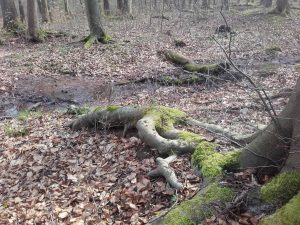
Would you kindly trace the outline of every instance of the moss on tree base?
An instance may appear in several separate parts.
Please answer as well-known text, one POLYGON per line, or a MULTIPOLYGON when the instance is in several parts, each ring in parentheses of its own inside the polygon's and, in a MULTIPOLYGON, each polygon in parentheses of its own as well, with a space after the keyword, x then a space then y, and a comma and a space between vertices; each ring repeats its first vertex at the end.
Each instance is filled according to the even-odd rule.
POLYGON ((212 203, 217 201, 219 205, 220 204, 224 204, 231 201, 234 196, 234 192, 232 189, 225 187, 221 187, 215 183, 212 183, 204 189, 192 199, 184 202, 174 209, 170 211, 160 223, 166 225, 183 225, 198 224, 202 222, 205 218, 209 218, 216 212, 214 207, 213 207, 212 203))
POLYGON ((299 225, 300 223, 300 192, 292 198, 288 203, 278 210, 273 214, 263 219, 262 220, 259 224, 262 225, 299 225))
POLYGON ((241 151, 240 150, 236 150, 228 152, 224 154, 215 151, 216 146, 215 144, 204 141, 197 145, 197 146, 192 156, 193 163, 201 170, 203 176, 209 178, 214 178, 222 175, 224 170, 230 168, 237 167, 239 163, 239 159, 241 151))
POLYGON ((292 172, 287 172, 280 174, 274 178, 268 183, 262 187, 261 191, 262 199, 267 202, 273 204, 277 206, 280 206, 286 203, 295 195, 300 191, 300 173, 295 171, 290 171, 292 172))

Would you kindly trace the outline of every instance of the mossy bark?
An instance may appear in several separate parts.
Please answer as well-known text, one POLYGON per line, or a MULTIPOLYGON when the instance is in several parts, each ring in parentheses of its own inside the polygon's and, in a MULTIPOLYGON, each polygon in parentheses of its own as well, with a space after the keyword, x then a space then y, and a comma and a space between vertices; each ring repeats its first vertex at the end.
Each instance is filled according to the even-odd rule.
POLYGON ((292 198, 288 203, 278 210, 273 214, 265 218, 263 218, 259 224, 262 225, 296 225, 300 224, 300 213, 299 215, 300 209, 300 192, 292 198))
POLYGON ((92 43, 87 45, 91 46, 95 41, 98 41, 102 43, 107 43, 108 41, 108 37, 104 30, 104 29, 101 22, 100 7, 98 0, 85 0, 86 14, 87 14, 88 22, 90 30, 90 34, 88 38, 86 43, 92 43))
POLYGON ((203 73, 207 74, 218 75, 225 72, 227 68, 228 69, 229 69, 228 65, 218 64, 198 64, 196 63, 192 60, 187 57, 182 55, 178 53, 176 53, 170 50, 164 50, 159 52, 159 54, 163 54, 167 60, 174 64, 182 67, 186 70, 190 72, 203 73))
POLYGON ((225 208, 225 204, 233 200, 235 194, 234 190, 227 187, 222 187, 216 183, 212 183, 206 187, 201 190, 197 195, 190 200, 185 201, 177 207, 173 209, 165 216, 158 219, 150 224, 157 225, 181 225, 200 224, 204 219, 209 218, 216 213, 216 209, 212 206, 214 202, 218 202, 218 205, 223 205, 225 208))

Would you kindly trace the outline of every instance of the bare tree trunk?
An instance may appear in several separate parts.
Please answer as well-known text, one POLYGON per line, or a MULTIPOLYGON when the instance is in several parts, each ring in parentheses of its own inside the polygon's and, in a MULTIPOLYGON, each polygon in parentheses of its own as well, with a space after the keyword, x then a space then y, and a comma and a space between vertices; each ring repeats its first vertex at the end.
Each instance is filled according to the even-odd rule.
POLYGON ((181 2, 181 9, 184 10, 186 6, 186 2, 187 1, 183 0, 181 2))
POLYGON ((192 10, 192 7, 193 1, 191 0, 188 1, 188 6, 189 10, 192 10))
POLYGON ((38 0, 38 4, 39 10, 41 14, 42 18, 42 22, 46 23, 49 22, 49 13, 48 4, 47 0, 38 0))
POLYGON ((16 7, 14 1, 15 0, 0 0, 0 4, 2 12, 3 18, 3 28, 8 30, 16 28, 17 21, 18 17, 16 7))
POLYGON ((262 5, 267 8, 270 8, 272 5, 272 0, 260 0, 260 5, 262 5))
POLYGON ((117 10, 118 8, 119 12, 123 12, 124 8, 124 4, 123 0, 117 0, 117 10))
POLYGON ((110 7, 109 0, 104 0, 103 3, 104 11, 106 15, 109 15, 110 13, 110 7))
POLYGON ((281 14, 285 13, 289 13, 289 10, 290 6, 288 0, 277 0, 276 3, 276 7, 274 11, 272 12, 275 13, 281 14))
POLYGON ((202 0, 202 8, 207 9, 208 9, 208 0, 202 0))
POLYGON ((132 0, 124 0, 124 6, 123 4, 124 8, 124 13, 125 13, 131 17, 132 17, 132 0))
POLYGON ((20 14, 20 18, 21 22, 25 22, 25 13, 23 4, 21 0, 18 0, 19 10, 20 14))
POLYGON ((69 4, 69 0, 64 0, 64 8, 66 15, 72 16, 70 15, 72 15, 69 4))
POLYGON ((229 10, 229 0, 222 0, 222 8, 226 9, 224 10, 229 10))
POLYGON ((39 41, 38 34, 38 25, 37 12, 36 1, 34 0, 27 0, 27 9, 28 25, 28 29, 29 39, 34 42, 39 41))
POLYGON ((90 31, 90 38, 95 38, 99 41, 103 43, 105 42, 105 40, 106 36, 103 28, 101 23, 100 6, 98 0, 85 0, 86 13, 87 15, 90 31))
POLYGON ((278 172, 284 165, 284 170, 292 170, 292 169, 300 171, 300 78, 299 78, 295 87, 292 95, 290 98, 288 103, 282 112, 278 115, 277 120, 280 128, 273 122, 255 139, 248 145, 246 147, 241 156, 241 166, 244 168, 250 167, 257 168, 261 168, 260 171, 265 174, 278 172))

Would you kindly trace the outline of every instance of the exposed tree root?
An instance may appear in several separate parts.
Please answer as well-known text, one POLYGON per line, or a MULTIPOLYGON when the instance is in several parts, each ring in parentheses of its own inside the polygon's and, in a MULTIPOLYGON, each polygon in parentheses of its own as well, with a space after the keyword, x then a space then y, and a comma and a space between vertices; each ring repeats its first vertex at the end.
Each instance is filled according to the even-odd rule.
POLYGON ((183 188, 183 184, 181 184, 178 180, 174 171, 169 165, 169 163, 170 163, 176 159, 176 155, 172 155, 164 159, 159 157, 156 160, 158 167, 148 173, 148 176, 153 177, 161 176, 165 177, 166 180, 171 186, 172 187, 176 189, 181 189, 183 188))
POLYGON ((243 144, 249 143, 257 137, 262 131, 260 130, 253 134, 248 134, 244 135, 242 134, 238 134, 234 133, 227 129, 225 129, 220 126, 203 122, 190 118, 187 119, 187 124, 194 126, 197 126, 206 129, 211 132, 214 133, 216 133, 225 137, 235 142, 243 144))
MULTIPOLYGON (((299 135, 300 131, 299 108, 296 103, 300 96, 299 87, 293 94, 285 110, 279 115, 281 128, 283 130, 276 130, 276 128, 272 123, 262 131, 251 137, 234 134, 227 130, 215 125, 208 124, 189 118, 182 112, 178 110, 162 106, 142 107, 122 107, 112 106, 102 109, 97 109, 79 118, 69 125, 76 130, 89 127, 107 129, 113 127, 124 127, 124 133, 128 127, 133 127, 137 128, 140 138, 147 144, 152 147, 157 149, 161 155, 170 155, 166 158, 157 158, 158 167, 148 173, 149 176, 163 176, 172 188, 181 189, 184 187, 178 180, 174 171, 169 165, 172 160, 174 160, 177 154, 192 153, 192 162, 200 171, 205 180, 206 187, 199 192, 194 198, 179 205, 161 218, 152 224, 182 225, 186 225, 194 223, 199 223, 205 219, 215 214, 219 213, 214 206, 218 201, 218 206, 226 210, 226 205, 233 200, 236 190, 232 188, 223 186, 217 181, 222 179, 225 170, 231 170, 236 168, 241 161, 243 167, 266 166, 271 166, 276 165, 282 161, 282 156, 286 155, 286 149, 281 150, 282 144, 287 144, 286 139, 279 139, 284 134, 289 135, 296 141, 291 143, 291 151, 287 160, 287 164, 286 170, 295 169, 299 169, 299 135), (183 122, 191 125, 203 127, 213 132, 218 133, 238 141, 242 140, 246 142, 252 140, 242 153, 238 150, 222 153, 215 151, 216 144, 204 141, 201 137, 193 133, 178 130, 173 126, 183 122)), ((282 210, 298 204, 299 200, 298 195, 292 203, 282 210)), ((300 79, 297 84, 298 88, 300 84, 300 79)), ((286 181, 292 180, 287 177, 286 181)), ((299 222, 297 217, 295 221, 299 222)), ((240 196, 244 197, 244 193, 240 196)), ((296 182, 293 183, 295 187, 296 182)), ((275 186, 277 190, 281 191, 275 186)))
MULTIPOLYGON (((202 139, 196 135, 184 132, 175 129, 173 125, 182 121, 185 120, 186 116, 183 112, 173 109, 161 106, 153 107, 122 107, 110 106, 105 109, 101 109, 87 114, 79 118, 70 124, 70 127, 75 130, 91 127, 101 128, 124 127, 124 135, 129 127, 136 127, 140 137, 145 143, 152 147, 157 149, 161 155, 168 155, 189 153, 193 152, 197 144, 202 139), (185 141, 183 137, 187 137, 185 141)), ((149 173, 150 176, 161 176, 165 177, 167 182, 173 187, 180 190, 183 186, 178 182, 174 171, 168 164, 174 159, 174 155, 165 159, 161 158, 157 158, 158 168, 149 173)))

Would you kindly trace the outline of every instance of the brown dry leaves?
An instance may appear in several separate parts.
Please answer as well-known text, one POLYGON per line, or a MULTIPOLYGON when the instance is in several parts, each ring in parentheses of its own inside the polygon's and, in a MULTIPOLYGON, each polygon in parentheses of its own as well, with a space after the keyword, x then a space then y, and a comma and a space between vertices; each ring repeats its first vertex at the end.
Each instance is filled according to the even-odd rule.
MULTIPOLYGON (((103 133, 75 132, 68 130, 64 125, 70 120, 67 116, 58 113, 46 114, 41 118, 29 119, 24 125, 31 128, 27 136, 10 138, 0 131, 1 142, 0 169, 1 210, 0 223, 24 223, 28 224, 41 223, 45 224, 55 221, 62 224, 79 224, 83 223, 90 224, 145 224, 149 218, 172 204, 172 196, 175 196, 175 191, 167 186, 163 179, 151 180, 146 175, 155 165, 154 161, 157 153, 145 147, 138 138, 134 137, 124 139, 112 134, 104 135, 103 133)), ((188 187, 176 196, 180 201, 194 194, 197 189, 199 179, 193 173, 189 165, 189 155, 176 161, 173 165, 177 172, 180 180, 188 187)))

